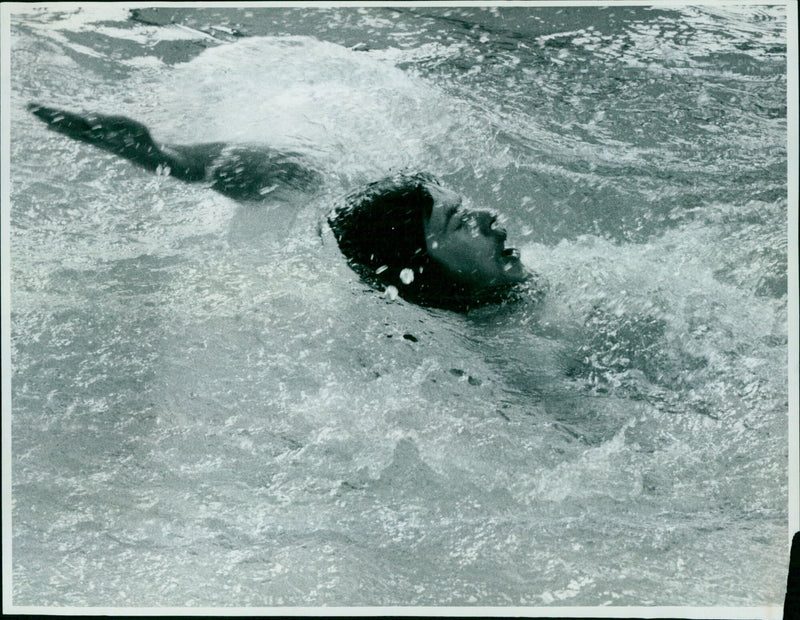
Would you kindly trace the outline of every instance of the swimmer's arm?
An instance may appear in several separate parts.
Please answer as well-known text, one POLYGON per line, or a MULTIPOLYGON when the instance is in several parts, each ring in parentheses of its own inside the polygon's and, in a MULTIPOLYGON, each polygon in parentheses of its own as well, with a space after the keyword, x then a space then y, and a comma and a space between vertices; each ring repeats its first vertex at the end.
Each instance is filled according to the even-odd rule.
POLYGON ((96 114, 79 114, 31 103, 27 108, 55 131, 121 156, 150 171, 169 175, 188 182, 208 182, 211 188, 235 199, 257 201, 266 199, 276 188, 283 187, 305 191, 313 190, 320 182, 319 174, 308 165, 299 154, 280 152, 266 147, 236 146, 218 142, 193 145, 156 144, 145 125, 127 117, 96 114))

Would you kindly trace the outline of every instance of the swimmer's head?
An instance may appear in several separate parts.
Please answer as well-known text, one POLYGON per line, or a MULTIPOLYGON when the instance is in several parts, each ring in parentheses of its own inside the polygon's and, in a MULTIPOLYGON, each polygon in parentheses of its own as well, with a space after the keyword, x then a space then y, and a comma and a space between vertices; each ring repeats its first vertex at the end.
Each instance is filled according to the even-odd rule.
POLYGON ((506 231, 498 225, 496 216, 490 212, 465 210, 457 194, 441 186, 435 178, 426 174, 402 174, 384 179, 346 197, 343 205, 332 212, 328 219, 340 248, 352 268, 373 286, 394 286, 402 298, 424 305, 460 310, 506 299, 513 288, 531 276, 520 262, 518 251, 505 247, 506 231))

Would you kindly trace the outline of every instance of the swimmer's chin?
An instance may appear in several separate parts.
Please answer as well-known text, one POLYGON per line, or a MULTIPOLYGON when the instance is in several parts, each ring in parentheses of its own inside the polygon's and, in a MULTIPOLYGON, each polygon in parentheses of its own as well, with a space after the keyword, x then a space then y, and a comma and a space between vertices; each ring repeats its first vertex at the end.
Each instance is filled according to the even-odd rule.
POLYGON ((519 249, 513 248, 505 248, 499 260, 504 276, 504 283, 513 284, 526 282, 534 276, 533 272, 529 269, 521 262, 519 249))

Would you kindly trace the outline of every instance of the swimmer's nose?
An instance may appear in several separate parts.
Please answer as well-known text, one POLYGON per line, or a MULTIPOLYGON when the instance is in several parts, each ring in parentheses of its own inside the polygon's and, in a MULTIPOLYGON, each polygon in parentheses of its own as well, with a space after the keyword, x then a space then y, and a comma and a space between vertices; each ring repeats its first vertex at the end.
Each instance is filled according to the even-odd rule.
POLYGON ((499 225, 497 215, 489 211, 475 211, 475 218, 480 231, 485 235, 494 235, 505 239, 507 235, 506 229, 499 225))

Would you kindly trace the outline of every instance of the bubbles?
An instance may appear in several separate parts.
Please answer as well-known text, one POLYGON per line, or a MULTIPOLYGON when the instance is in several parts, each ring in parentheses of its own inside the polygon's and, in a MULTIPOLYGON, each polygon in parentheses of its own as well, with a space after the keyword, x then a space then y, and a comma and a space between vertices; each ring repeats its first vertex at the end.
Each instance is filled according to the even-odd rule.
POLYGON ((414 280, 414 271, 409 268, 404 268, 400 273, 399 277, 402 282, 407 285, 412 283, 414 280))
POLYGON ((384 296, 391 301, 398 299, 399 292, 397 288, 392 285, 390 285, 385 288, 384 296))

